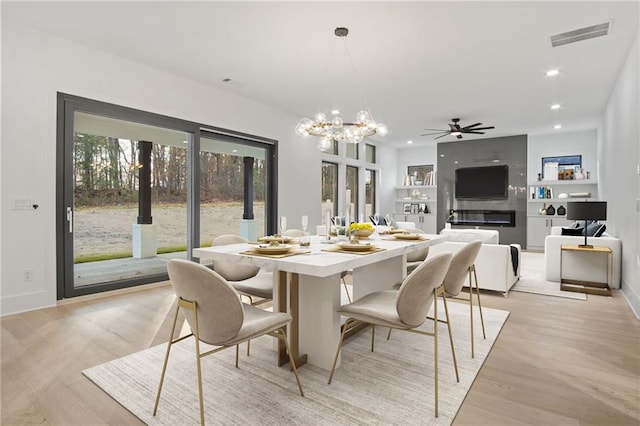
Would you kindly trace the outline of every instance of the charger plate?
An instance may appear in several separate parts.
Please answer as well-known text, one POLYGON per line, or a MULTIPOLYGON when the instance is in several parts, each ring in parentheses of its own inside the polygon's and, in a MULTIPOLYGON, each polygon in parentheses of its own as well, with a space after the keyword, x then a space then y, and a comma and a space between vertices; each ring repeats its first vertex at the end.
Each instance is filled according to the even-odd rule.
POLYGON ((418 240, 427 239, 421 234, 413 234, 395 233, 397 234, 393 234, 393 238, 403 240, 418 240))
POLYGON ((273 246, 264 244, 265 245, 257 245, 252 247, 252 250, 259 254, 268 254, 272 255, 283 254, 287 253, 292 250, 292 246, 287 244, 282 244, 277 246, 273 246))

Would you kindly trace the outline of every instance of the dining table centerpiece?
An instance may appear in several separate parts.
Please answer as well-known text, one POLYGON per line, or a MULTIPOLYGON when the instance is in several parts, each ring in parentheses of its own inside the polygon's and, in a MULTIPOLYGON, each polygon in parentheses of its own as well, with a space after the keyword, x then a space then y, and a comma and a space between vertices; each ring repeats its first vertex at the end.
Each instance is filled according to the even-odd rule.
POLYGON ((368 223, 352 223, 349 228, 350 234, 352 237, 365 239, 369 237, 373 233, 374 229, 372 225, 368 223))

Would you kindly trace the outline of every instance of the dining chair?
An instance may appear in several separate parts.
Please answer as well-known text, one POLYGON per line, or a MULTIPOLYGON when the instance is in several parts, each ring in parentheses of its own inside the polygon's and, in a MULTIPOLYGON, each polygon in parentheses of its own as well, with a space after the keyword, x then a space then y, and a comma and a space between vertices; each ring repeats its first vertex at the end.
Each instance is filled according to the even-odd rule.
POLYGON ((299 229, 289 229, 291 230, 286 230, 283 234, 283 236, 294 238, 299 238, 305 235, 304 231, 299 229))
POLYGON ((473 297, 475 287, 483 335, 486 340, 486 336, 476 270, 474 262, 480 250, 482 243, 480 240, 474 240, 466 244, 453 254, 451 264, 443 282, 444 292, 443 297, 455 298, 461 300, 459 296, 468 276, 469 283, 469 295, 471 340, 471 348, 472 358, 475 358, 474 339, 473 297))
POLYGON ((293 320, 289 313, 271 312, 242 303, 237 292, 224 277, 203 265, 185 259, 173 259, 168 262, 168 274, 178 302, 168 343, 155 403, 153 415, 156 415, 172 345, 193 336, 195 341, 195 348, 199 404, 201 425, 205 425, 203 396, 201 358, 236 345, 235 363, 238 368, 238 344, 267 334, 278 338, 284 342, 289 356, 289 361, 297 383, 300 395, 304 396, 294 360, 289 349, 285 327, 293 320), (181 309, 191 329, 191 333, 181 337, 174 338, 177 319, 181 309), (205 352, 200 352, 200 342, 219 347, 205 352))
POLYGON ((352 303, 339 307, 338 312, 347 317, 340 338, 328 382, 330 385, 334 373, 338 357, 344 341, 345 334, 363 324, 370 324, 372 328, 371 352, 374 351, 375 326, 377 325, 434 337, 434 344, 435 416, 438 416, 438 312, 435 291, 442 283, 452 257, 451 253, 440 253, 426 260, 410 275, 403 282, 399 290, 386 290, 370 293, 352 303), (433 332, 418 329, 425 321, 432 305, 434 311, 433 332))
MULTIPOLYGON (((429 246, 407 253, 406 259, 407 265, 406 269, 407 275, 412 272, 427 258, 429 251, 429 246)), ((411 230, 412 233, 419 234, 425 234, 424 230, 417 228, 411 230)))
MULTIPOLYGON (((249 298, 251 305, 258 305, 269 301, 273 299, 273 272, 268 272, 260 271, 260 268, 249 265, 242 265, 231 262, 213 261, 213 269, 224 278, 242 295, 249 298), (253 297, 261 299, 254 303, 253 297)), ((224 234, 215 238, 212 244, 214 246, 218 246, 231 244, 248 243, 248 240, 239 235, 233 234, 224 234)))

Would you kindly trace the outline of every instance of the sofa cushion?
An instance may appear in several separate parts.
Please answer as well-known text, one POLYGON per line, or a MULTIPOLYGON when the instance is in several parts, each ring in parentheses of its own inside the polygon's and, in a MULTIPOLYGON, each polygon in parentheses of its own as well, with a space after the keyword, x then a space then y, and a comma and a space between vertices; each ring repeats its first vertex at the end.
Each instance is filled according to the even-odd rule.
POLYGON ((571 227, 567 228, 563 227, 561 231, 561 235, 578 236, 582 236, 583 234, 583 228, 575 228, 571 227))

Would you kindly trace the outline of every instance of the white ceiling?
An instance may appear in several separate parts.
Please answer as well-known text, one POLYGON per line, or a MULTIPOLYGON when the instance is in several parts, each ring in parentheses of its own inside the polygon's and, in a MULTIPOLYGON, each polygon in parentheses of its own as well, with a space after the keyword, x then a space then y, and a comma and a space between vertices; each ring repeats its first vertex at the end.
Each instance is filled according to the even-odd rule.
MULTIPOLYGON (((639 8, 638 0, 621 2, 581 2, 575 1, 519 2, 268 2, 2 2, 2 18, 17 21, 45 31, 291 112, 300 118, 337 107, 343 111, 345 120, 352 119, 362 106, 361 85, 375 119, 387 125, 390 133, 379 141, 400 148, 413 139, 415 146, 434 144, 433 136, 421 138, 424 128, 446 128, 452 117, 460 117, 462 125, 478 122, 497 127, 482 137, 561 132, 595 128, 638 30, 639 8), (611 35, 554 48, 550 44, 550 36, 608 20, 613 21, 611 35), (355 75, 348 64, 340 41, 332 34, 336 26, 346 26, 351 30, 346 42, 356 70, 355 75), (548 68, 559 68, 561 74, 552 78, 543 75, 548 68), (551 103, 561 103, 561 110, 549 111, 551 103), (563 130, 552 130, 555 123, 563 124, 563 130)), ((456 140, 450 136, 437 141, 456 140)))

